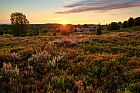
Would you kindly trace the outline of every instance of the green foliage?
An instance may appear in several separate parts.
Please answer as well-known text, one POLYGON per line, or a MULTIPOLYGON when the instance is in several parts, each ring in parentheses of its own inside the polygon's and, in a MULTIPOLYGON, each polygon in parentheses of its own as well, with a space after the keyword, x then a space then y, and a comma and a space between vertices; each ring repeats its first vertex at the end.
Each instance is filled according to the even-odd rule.
POLYGON ((3 34, 11 34, 12 33, 11 29, 11 25, 7 24, 1 24, 0 27, 0 33, 3 34), (2 32, 1 33, 1 31, 2 31, 2 32))
POLYGON ((16 53, 20 51, 21 50, 23 49, 16 47, 15 47, 11 49, 10 50, 11 54, 12 52, 16 52, 16 53))
POLYGON ((57 62, 57 67, 62 70, 66 70, 67 69, 69 65, 66 59, 62 58, 64 59, 61 59, 61 60, 57 62))
POLYGON ((0 35, 3 35, 5 33, 4 29, 0 28, 0 35))
POLYGON ((39 31, 34 29, 35 30, 31 30, 31 28, 28 33, 28 36, 35 36, 39 35, 39 31))
POLYGON ((140 76, 139 71, 139 63, 140 51, 139 44, 140 46, 139 32, 120 32, 116 33, 110 33, 106 35, 101 36, 85 35, 80 35, 66 36, 67 40, 71 42, 75 40, 75 46, 69 46, 65 47, 66 42, 60 46, 55 46, 58 45, 53 42, 59 42, 64 40, 64 36, 43 36, 33 37, 1 38, 0 41, 1 46, 0 55, 1 68, 0 75, 0 92, 21 93, 19 92, 26 93, 85 93, 103 93, 101 92, 110 93, 127 93, 131 92, 138 93, 139 91, 139 80, 140 76), (9 67, 6 63, 3 67, 3 62, 10 62, 11 66, 9 67), (18 60, 10 59, 14 58, 18 60))
POLYGON ((14 36, 10 34, 9 34, 4 34, 3 37, 6 38, 10 38, 14 36))
POLYGON ((29 28, 29 24, 28 26, 29 22, 26 18, 26 16, 21 13, 19 13, 15 12, 17 13, 13 13, 12 12, 11 17, 10 21, 11 19, 12 28, 13 32, 12 32, 14 36, 26 36, 29 28))
POLYGON ((26 36, 28 31, 28 25, 26 24, 13 24, 13 28, 12 26, 13 29, 12 30, 13 36, 26 36))
POLYGON ((29 50, 27 51, 23 51, 20 55, 18 60, 21 61, 22 60, 23 61, 27 61, 28 59, 29 58, 30 58, 33 53, 33 51, 29 50))
POLYGON ((75 87, 74 78, 70 76, 58 76, 60 77, 55 76, 53 77, 52 77, 51 81, 50 81, 52 86, 53 86, 54 89, 60 89, 61 92, 66 92, 67 89, 71 90, 72 91, 73 91, 75 87))
POLYGON ((133 73, 126 74, 127 70, 128 71, 122 63, 121 65, 121 62, 116 61, 118 60, 112 60, 108 61, 108 63, 103 64, 102 60, 98 60, 94 62, 90 68, 88 68, 87 72, 90 77, 92 77, 92 80, 94 80, 93 85, 94 83, 96 88, 99 84, 102 88, 103 85, 103 89, 101 90, 108 91, 106 92, 110 93, 114 91, 117 91, 117 89, 122 89, 126 87, 129 82, 131 82, 133 79, 133 73), (131 74, 131 77, 128 78, 128 76, 130 76, 131 74), (128 83, 123 83, 126 82, 128 83))

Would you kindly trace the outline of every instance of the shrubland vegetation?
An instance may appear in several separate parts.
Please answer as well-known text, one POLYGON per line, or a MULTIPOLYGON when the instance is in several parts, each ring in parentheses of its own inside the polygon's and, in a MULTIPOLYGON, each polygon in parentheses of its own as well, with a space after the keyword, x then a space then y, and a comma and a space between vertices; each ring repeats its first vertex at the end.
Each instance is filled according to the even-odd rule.
POLYGON ((117 93, 126 92, 139 93, 140 89, 139 80, 140 72, 139 68, 140 64, 140 47, 139 49, 140 43, 140 32, 119 32, 111 34, 110 33, 98 36, 94 35, 83 35, 85 34, 62 36, 63 35, 51 36, 24 37, 0 38, 0 61, 1 65, 0 80, 1 83, 0 88, 0 92, 17 93, 37 92, 42 93, 86 93, 84 92, 91 93, 97 93, 101 92, 110 93, 117 93))
MULTIPOLYGON (((98 25, 97 32, 94 33, 98 35, 93 35, 93 31, 91 34, 79 33, 72 33, 65 36, 61 34, 54 35, 52 31, 52 33, 48 35, 44 31, 45 34, 37 36, 27 37, 9 37, 11 38, 0 37, 0 82, 0 93, 140 93, 140 83, 139 85, 140 78, 140 37, 139 26, 132 27, 122 28, 118 30, 110 25, 120 25, 117 27, 124 27, 124 24, 118 23, 113 23, 108 26, 114 29, 105 32, 107 26, 98 25)), ((19 17, 24 16, 24 20, 26 17, 22 14, 13 14, 15 19, 15 15, 19 17)), ((24 36, 25 33, 16 35, 14 36, 24 36)), ((134 21, 135 24, 140 24, 136 21, 134 21)), ((29 32, 26 33, 28 36, 29 32)), ((129 24, 126 22, 127 26, 129 24)), ((38 34, 38 31, 35 33, 38 34)), ((135 20, 140 18, 136 18, 135 20)))

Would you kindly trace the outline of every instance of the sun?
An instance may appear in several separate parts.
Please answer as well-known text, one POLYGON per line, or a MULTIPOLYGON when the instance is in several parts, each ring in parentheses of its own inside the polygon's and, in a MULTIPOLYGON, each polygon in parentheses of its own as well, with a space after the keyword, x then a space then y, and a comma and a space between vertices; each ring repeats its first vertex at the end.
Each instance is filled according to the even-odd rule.
POLYGON ((66 21, 62 21, 64 22, 60 22, 60 24, 64 25, 64 26, 68 24, 68 22, 66 21))

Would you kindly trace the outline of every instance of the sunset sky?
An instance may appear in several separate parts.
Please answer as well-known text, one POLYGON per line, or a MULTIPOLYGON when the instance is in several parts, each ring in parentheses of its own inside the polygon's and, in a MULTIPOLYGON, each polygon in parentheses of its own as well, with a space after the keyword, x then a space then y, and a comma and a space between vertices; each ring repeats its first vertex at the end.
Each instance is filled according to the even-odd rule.
POLYGON ((21 12, 26 15, 27 19, 31 22, 29 23, 42 23, 40 24, 47 23, 65 23, 63 22, 74 24, 97 24, 99 23, 104 24, 112 22, 115 22, 127 20, 130 17, 135 17, 133 18, 140 16, 140 0, 0 0, 0 23, 6 23, 10 24, 10 17, 11 13, 16 12, 21 12))

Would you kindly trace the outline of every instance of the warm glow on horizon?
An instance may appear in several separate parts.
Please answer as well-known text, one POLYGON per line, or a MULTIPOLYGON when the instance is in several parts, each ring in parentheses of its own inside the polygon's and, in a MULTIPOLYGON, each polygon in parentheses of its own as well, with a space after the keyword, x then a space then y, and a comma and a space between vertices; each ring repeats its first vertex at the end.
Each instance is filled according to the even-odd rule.
POLYGON ((131 17, 135 18, 140 16, 140 0, 119 0, 119 2, 116 0, 72 0, 1 0, 0 7, 0 14, 1 12, 0 20, 0 24, 9 24, 11 23, 10 18, 11 13, 18 12, 25 14, 31 25, 32 24, 38 24, 53 23, 57 23, 65 25, 66 24, 97 24, 99 23, 104 24, 108 24, 112 22, 122 22, 127 20, 131 17))
POLYGON ((64 26, 68 24, 68 22, 66 21, 61 22, 59 23, 62 24, 64 26))

